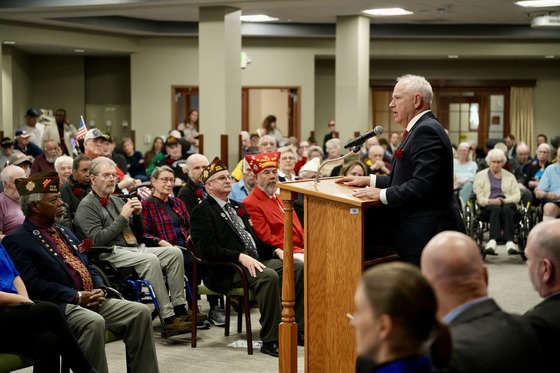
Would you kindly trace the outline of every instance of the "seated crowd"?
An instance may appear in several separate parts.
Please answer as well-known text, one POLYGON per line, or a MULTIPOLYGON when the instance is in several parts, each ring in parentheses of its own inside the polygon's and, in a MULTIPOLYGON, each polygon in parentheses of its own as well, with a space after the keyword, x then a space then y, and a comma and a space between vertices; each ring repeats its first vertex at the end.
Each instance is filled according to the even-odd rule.
MULTIPOLYGON (((371 137, 359 153, 338 161, 344 150, 332 120, 322 148, 311 140, 284 139, 271 114, 256 134, 241 133, 243 157, 231 173, 217 157, 211 162, 198 151, 198 111, 192 111, 180 126, 166 137, 156 137, 145 156, 135 149, 132 139, 124 139, 119 150, 111 136, 93 128, 84 134, 81 153, 75 127, 70 124, 63 108, 56 111, 55 122, 46 126, 38 122, 39 112, 29 109, 24 127, 15 131, 15 141, 4 137, 1 142, 0 247, 0 270, 3 274, 0 292, 0 315, 6 330, 25 317, 29 344, 19 340, 0 345, 0 351, 18 351, 33 357, 35 364, 53 372, 61 356, 75 372, 108 372, 103 336, 106 329, 121 337, 126 345, 131 372, 158 372, 150 309, 145 304, 114 298, 91 263, 92 246, 110 247, 94 257, 111 262, 117 269, 130 268, 153 286, 163 330, 180 334, 201 327, 226 323, 221 296, 208 296, 209 314, 193 309, 185 291, 184 275, 192 282, 192 259, 184 249, 190 236, 204 260, 238 263, 246 274, 260 311, 262 353, 278 357, 278 325, 281 319, 281 287, 284 252, 284 203, 278 196, 277 183, 327 176, 390 175, 393 156, 398 156, 401 133, 391 133, 388 140, 371 137), (192 312, 196 312, 197 325, 191 325, 192 312), (53 320, 46 326, 40 319, 53 320)), ((487 254, 494 254, 499 240, 505 241, 508 253, 515 253, 513 218, 518 202, 542 204, 543 222, 531 230, 526 250, 530 280, 545 301, 522 317, 506 313, 487 295, 488 274, 474 240, 460 233, 443 232, 428 242, 421 259, 421 269, 403 263, 379 265, 366 273, 355 294, 356 311, 351 322, 356 331, 357 348, 369 370, 380 372, 403 368, 412 371, 504 372, 553 371, 552 355, 560 340, 556 301, 560 288, 560 224, 560 165, 550 161, 551 147, 544 141, 538 146, 535 160, 529 154, 528 146, 510 135, 487 154, 484 161, 471 159, 471 144, 459 143, 455 165, 457 194, 463 205, 476 193, 476 200, 490 224, 490 238, 485 248, 487 254), (490 353, 495 346, 508 350, 507 359, 490 353)), ((305 258, 302 197, 294 202, 293 221, 295 308, 299 345, 305 345, 303 271, 305 258)), ((204 285, 223 294, 240 284, 241 276, 225 270, 202 272, 204 285)))

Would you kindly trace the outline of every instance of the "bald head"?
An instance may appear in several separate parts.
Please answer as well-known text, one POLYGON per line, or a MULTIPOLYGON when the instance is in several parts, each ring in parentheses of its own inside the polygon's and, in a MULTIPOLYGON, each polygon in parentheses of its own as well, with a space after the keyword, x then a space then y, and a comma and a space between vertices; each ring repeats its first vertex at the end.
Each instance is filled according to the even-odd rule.
POLYGON ((439 306, 438 313, 441 317, 459 305, 471 300, 487 295, 487 270, 483 263, 478 246, 473 239, 466 235, 458 232, 447 231, 438 234, 428 242, 422 253, 421 264, 422 272, 434 288, 438 297, 439 306))
POLYGON ((560 291, 560 219, 555 219, 549 221, 538 223, 531 231, 528 237, 525 253, 527 260, 529 277, 535 289, 542 298, 560 291))

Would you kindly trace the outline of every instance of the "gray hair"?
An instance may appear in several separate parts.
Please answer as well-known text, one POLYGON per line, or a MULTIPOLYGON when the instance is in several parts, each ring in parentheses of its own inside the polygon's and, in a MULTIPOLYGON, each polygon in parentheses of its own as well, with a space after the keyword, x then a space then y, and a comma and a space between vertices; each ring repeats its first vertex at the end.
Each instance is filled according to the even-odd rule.
POLYGON ((459 150, 461 148, 467 148, 465 149, 470 150, 470 144, 467 142, 462 142, 457 146, 457 150, 459 150))
POLYGON ((20 176, 16 175, 21 172, 23 171, 24 176, 22 177, 26 177, 25 175, 25 171, 20 167, 16 165, 8 165, 1 171, 0 176, 1 179, 4 186, 14 183, 15 178, 20 176))
MULTIPOLYGON (((325 147, 327 150, 329 147, 336 146, 339 150, 339 152, 342 152, 343 148, 339 138, 332 138, 326 142, 325 147)), ((308 151, 309 153, 309 150, 308 151)))
POLYGON ((308 149, 308 157, 309 159, 309 155, 313 153, 314 152, 319 152, 322 158, 324 154, 323 149, 321 147, 314 145, 316 146, 310 146, 308 149))
POLYGON ((22 212, 23 212, 24 216, 28 217, 31 211, 32 204, 40 203, 43 198, 43 194, 41 193, 34 193, 32 194, 31 194, 20 196, 20 200, 19 200, 22 212))
POLYGON ((433 93, 432 88, 430 84, 424 77, 410 74, 407 74, 397 78, 397 82, 403 81, 407 83, 406 87, 408 92, 414 94, 418 93, 431 105, 433 97, 433 93))
POLYGON ((500 149, 494 148, 489 151, 485 159, 487 164, 489 165, 491 161, 493 161, 498 160, 503 162, 501 163, 506 163, 507 159, 504 152, 500 149))
POLYGON ((169 172, 173 174, 174 174, 174 172, 171 167, 164 165, 165 166, 160 166, 155 168, 151 175, 151 178, 157 179, 161 173, 165 172, 169 172))
POLYGON ((99 174, 99 168, 104 164, 108 164, 116 168, 117 167, 116 163, 112 160, 108 158, 100 156, 95 159, 91 162, 90 169, 90 175, 95 175, 95 176, 99 174))
POLYGON ((63 163, 70 163, 71 167, 73 164, 73 158, 69 156, 65 155, 58 157, 54 163, 54 167, 57 173, 58 171, 59 173, 59 167, 61 167, 63 163))

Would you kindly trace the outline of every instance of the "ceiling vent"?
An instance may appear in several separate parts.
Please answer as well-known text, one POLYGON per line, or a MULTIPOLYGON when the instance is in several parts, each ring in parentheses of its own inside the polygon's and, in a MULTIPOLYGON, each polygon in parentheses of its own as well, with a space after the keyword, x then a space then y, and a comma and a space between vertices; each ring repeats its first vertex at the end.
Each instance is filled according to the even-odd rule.
POLYGON ((531 23, 531 27, 534 28, 541 28, 560 27, 560 16, 556 15, 542 15, 544 16, 539 16, 534 18, 531 23))

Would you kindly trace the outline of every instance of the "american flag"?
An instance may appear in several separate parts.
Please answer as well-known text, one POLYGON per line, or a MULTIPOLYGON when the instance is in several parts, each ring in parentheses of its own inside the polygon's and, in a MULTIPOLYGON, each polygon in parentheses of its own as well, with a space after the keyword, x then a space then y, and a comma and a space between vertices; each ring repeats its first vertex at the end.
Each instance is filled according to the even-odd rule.
POLYGON ((85 123, 83 116, 81 116, 81 119, 79 127, 77 133, 76 137, 76 141, 81 139, 85 138, 86 135, 88 130, 85 123))

